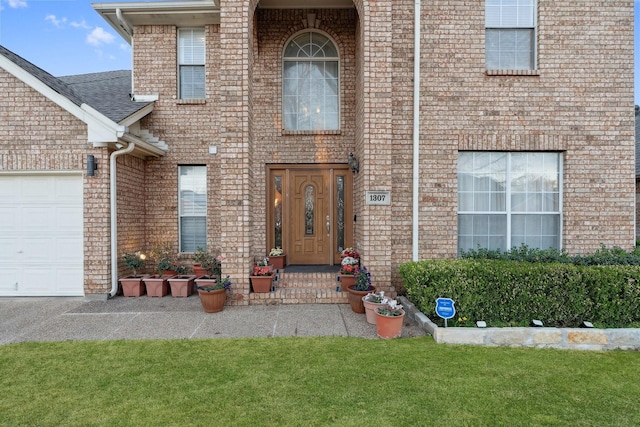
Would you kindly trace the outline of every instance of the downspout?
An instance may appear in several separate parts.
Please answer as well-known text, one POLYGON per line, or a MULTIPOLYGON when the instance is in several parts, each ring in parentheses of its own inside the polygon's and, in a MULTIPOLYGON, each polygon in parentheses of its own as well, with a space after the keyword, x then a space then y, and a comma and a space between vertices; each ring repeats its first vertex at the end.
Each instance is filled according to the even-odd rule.
POLYGON ((116 8, 116 17, 122 29, 130 36, 131 46, 131 62, 132 66, 131 77, 131 92, 130 96, 134 101, 135 90, 133 85, 134 81, 133 76, 134 76, 133 67, 133 31, 131 27, 124 17, 120 8, 116 8))
POLYGON ((113 297, 116 295, 118 288, 118 255, 117 250, 118 246, 117 237, 117 188, 116 184, 117 180, 116 171, 116 161, 117 157, 132 152, 135 147, 135 143, 129 141, 126 148, 120 149, 113 152, 110 156, 110 205, 111 237, 111 270, 112 286, 108 297, 113 297))
POLYGON ((412 236, 412 261, 419 261, 419 182, 420 174, 419 159, 420 137, 420 60, 421 52, 420 47, 421 27, 421 0, 415 0, 414 21, 414 76, 413 111, 413 197, 412 236))

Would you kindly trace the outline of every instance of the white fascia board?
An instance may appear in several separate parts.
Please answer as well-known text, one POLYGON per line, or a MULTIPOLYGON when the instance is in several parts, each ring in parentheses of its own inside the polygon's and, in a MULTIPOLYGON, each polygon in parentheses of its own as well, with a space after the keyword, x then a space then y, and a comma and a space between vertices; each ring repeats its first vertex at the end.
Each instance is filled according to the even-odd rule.
POLYGON ((86 104, 79 106, 74 103, 66 97, 60 94, 34 76, 5 57, 0 55, 0 66, 15 77, 38 92, 45 97, 56 104, 87 125, 87 139, 89 143, 116 142, 118 137, 125 133, 126 128, 117 124, 96 110, 86 104))
POLYGON ((87 104, 82 104, 81 109, 85 114, 82 120, 88 125, 88 141, 93 144, 109 142, 115 142, 127 132, 127 127, 119 125, 87 104))
POLYGON ((151 113, 154 109, 155 104, 152 103, 137 111, 131 115, 120 121, 118 124, 122 126, 128 127, 137 122, 144 117, 151 113))
POLYGON ((179 26, 192 25, 201 26, 207 24, 219 23, 220 17, 219 5, 213 0, 191 0, 187 1, 118 2, 112 3, 90 3, 94 10, 102 16, 104 20, 130 44, 132 36, 128 29, 139 25, 174 25, 179 26), (122 20, 126 24, 123 28, 122 20))
POLYGON ((129 133, 125 133, 121 139, 128 143, 135 143, 135 147, 134 152, 139 152, 146 156, 160 157, 166 155, 166 151, 160 148, 146 142, 140 138, 136 136, 129 133))

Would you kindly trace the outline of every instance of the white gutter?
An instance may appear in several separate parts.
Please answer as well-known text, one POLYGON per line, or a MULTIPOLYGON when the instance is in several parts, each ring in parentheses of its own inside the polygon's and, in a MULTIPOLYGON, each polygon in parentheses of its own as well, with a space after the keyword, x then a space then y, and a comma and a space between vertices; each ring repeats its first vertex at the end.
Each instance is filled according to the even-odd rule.
POLYGON ((420 31, 421 19, 421 4, 420 0, 415 0, 414 21, 414 66, 413 121, 413 194, 412 239, 412 261, 419 261, 419 180, 420 174, 419 159, 420 137, 420 57, 421 53, 420 46, 421 29, 420 31))
POLYGON ((131 27, 124 17, 123 17, 121 9, 119 8, 120 7, 116 8, 116 16, 119 23, 123 30, 131 37, 133 36, 133 31, 131 27))
POLYGON ((131 95, 135 94, 134 85, 134 73, 133 66, 134 62, 133 57, 133 29, 125 19, 120 8, 116 8, 116 17, 118 22, 124 31, 129 37, 131 48, 131 62, 132 66, 131 75, 131 95))
POLYGON ((110 202, 111 238, 111 264, 112 286, 109 294, 110 298, 116 295, 118 288, 118 279, 117 226, 117 189, 116 184, 117 180, 116 171, 116 158, 119 156, 130 153, 135 149, 135 143, 126 141, 127 147, 113 152, 110 156, 110 202))

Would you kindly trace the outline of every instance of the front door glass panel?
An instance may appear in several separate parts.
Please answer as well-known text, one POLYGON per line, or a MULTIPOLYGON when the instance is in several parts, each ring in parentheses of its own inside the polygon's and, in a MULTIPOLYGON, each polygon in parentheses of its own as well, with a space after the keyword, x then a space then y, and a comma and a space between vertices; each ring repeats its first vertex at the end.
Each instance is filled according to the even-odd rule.
POLYGON ((345 196, 345 177, 338 175, 336 182, 336 244, 337 248, 345 248, 345 196))
POLYGON ((305 190, 305 233, 308 237, 314 235, 315 206, 315 193, 313 185, 308 185, 305 190))
POLYGON ((283 210, 282 202, 283 200, 282 194, 283 176, 274 176, 274 209, 273 213, 274 223, 273 222, 274 230, 274 247, 281 248, 283 247, 282 238, 282 232, 283 210))

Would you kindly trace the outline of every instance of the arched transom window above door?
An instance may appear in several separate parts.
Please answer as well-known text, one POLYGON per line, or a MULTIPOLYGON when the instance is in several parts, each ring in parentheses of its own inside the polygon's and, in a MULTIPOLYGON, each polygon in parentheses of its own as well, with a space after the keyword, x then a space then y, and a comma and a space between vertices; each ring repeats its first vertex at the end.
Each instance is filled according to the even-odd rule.
POLYGON ((283 55, 283 129, 290 131, 339 130, 339 55, 335 44, 330 38, 323 34, 315 31, 305 31, 294 36, 286 46, 283 55))

